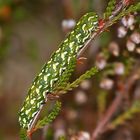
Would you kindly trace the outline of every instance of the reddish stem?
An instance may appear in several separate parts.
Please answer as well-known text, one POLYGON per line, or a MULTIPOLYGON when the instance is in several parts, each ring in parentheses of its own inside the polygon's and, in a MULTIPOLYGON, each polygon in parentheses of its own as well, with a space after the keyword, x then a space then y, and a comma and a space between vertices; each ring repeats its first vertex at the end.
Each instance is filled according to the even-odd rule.
POLYGON ((116 111, 121 104, 122 99, 123 97, 121 93, 117 93, 117 96, 116 97, 109 108, 108 109, 104 116, 101 120, 97 127, 93 133, 92 136, 92 140, 96 140, 97 137, 104 132, 105 129, 104 129, 106 125, 113 116, 116 111))

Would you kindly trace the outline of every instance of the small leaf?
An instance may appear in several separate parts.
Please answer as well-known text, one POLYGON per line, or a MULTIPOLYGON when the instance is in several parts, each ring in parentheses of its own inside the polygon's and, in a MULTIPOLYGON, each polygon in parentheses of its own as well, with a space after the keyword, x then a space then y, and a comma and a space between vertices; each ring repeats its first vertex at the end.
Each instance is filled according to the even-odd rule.
POLYGON ((136 113, 140 113, 140 102, 138 101, 137 101, 133 103, 132 107, 118 117, 113 121, 112 120, 111 127, 111 128, 115 128, 119 125, 126 123, 124 122, 126 121, 133 118, 133 117, 136 113))
POLYGON ((35 130, 42 128, 46 125, 50 123, 56 118, 59 113, 61 109, 61 102, 57 101, 56 102, 52 111, 49 115, 44 117, 43 119, 38 121, 35 127, 35 130))
POLYGON ((97 67, 92 67, 90 70, 86 71, 87 72, 82 75, 77 79, 73 82, 71 83, 69 83, 65 86, 67 87, 60 87, 59 91, 56 92, 56 94, 63 94, 67 92, 68 91, 70 91, 75 88, 78 87, 81 82, 85 80, 90 78, 91 76, 95 75, 98 71, 97 67))
POLYGON ((109 18, 112 14, 112 13, 115 8, 116 0, 110 0, 107 7, 105 12, 104 15, 104 19, 105 19, 109 18))
POLYGON ((116 23, 116 21, 120 20, 122 17, 127 15, 133 12, 140 11, 140 2, 137 3, 137 4, 129 6, 128 8, 124 8, 122 12, 113 18, 114 19, 110 22, 109 26, 114 25, 112 24, 116 23))
POLYGON ((69 64, 66 71, 65 71, 61 77, 61 80, 60 78, 59 83, 56 83, 55 88, 56 86, 55 91, 57 91, 57 89, 59 89, 61 87, 65 87, 67 84, 71 75, 72 75, 72 71, 73 72, 76 65, 76 58, 74 58, 69 64))
POLYGON ((23 140, 28 140, 27 134, 27 130, 25 129, 21 129, 20 132, 20 139, 23 140))

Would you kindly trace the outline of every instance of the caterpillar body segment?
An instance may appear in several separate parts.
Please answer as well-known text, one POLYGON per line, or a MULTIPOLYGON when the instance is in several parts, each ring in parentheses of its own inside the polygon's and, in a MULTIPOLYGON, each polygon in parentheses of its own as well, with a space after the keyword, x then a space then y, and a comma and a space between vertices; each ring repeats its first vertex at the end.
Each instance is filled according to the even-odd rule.
POLYGON ((29 90, 27 96, 19 113, 19 122, 21 127, 25 129, 30 130, 44 103, 46 99, 46 94, 49 93, 53 93, 57 87, 61 86, 62 83, 68 81, 70 76, 73 71, 76 64, 76 60, 78 52, 83 48, 85 44, 90 38, 92 34, 98 30, 98 17, 96 13, 92 12, 85 14, 79 21, 72 32, 68 35, 66 39, 59 45, 59 49, 55 52, 53 54, 50 59, 43 67, 40 72, 36 77, 33 82, 30 89, 29 90))

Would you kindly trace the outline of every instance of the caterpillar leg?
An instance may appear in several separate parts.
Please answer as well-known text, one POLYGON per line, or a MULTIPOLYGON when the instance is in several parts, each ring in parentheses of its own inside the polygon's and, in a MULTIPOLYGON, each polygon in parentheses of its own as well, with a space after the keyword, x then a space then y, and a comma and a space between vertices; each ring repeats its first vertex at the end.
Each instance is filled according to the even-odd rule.
POLYGON ((110 30, 109 29, 105 29, 105 32, 110 32, 110 30))
POLYGON ((33 139, 30 137, 32 137, 32 133, 37 130, 35 128, 31 128, 33 129, 27 131, 27 135, 29 139, 29 140, 33 139))
POLYGON ((85 57, 81 57, 77 59, 77 64, 84 64, 84 61, 88 59, 85 57))
POLYGON ((59 97, 60 96, 52 93, 50 94, 48 94, 47 97, 48 100, 57 100, 59 97))

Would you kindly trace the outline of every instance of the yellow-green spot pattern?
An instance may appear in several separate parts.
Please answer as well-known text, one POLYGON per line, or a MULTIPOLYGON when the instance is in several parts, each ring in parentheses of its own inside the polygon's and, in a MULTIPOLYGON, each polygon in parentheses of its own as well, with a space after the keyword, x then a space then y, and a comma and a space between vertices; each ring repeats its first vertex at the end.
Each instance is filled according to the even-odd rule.
POLYGON ((26 129, 29 130, 42 106, 45 102, 47 93, 53 93, 56 88, 56 87, 61 85, 61 80, 64 76, 66 77, 67 75, 67 81, 73 71, 76 64, 76 60, 77 54, 84 46, 86 42, 90 39, 91 35, 98 29, 98 17, 95 13, 91 12, 85 15, 80 19, 75 28, 68 36, 59 46, 59 48, 56 52, 55 51, 51 57, 50 61, 47 62, 43 67, 40 72, 36 77, 33 82, 30 89, 29 90, 27 96, 19 113, 19 120, 21 127, 26 129), (69 71, 67 70, 72 69, 69 71))

